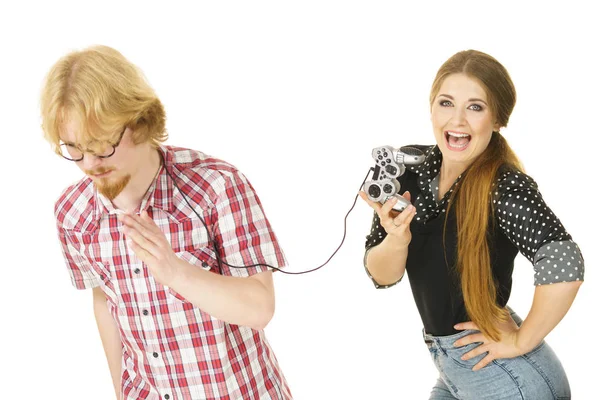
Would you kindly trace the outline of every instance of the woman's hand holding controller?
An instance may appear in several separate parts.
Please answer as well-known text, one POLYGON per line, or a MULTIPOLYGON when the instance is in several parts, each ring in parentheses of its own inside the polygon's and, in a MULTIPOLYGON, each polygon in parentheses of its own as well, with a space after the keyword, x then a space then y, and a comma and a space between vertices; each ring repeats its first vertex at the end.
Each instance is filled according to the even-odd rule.
MULTIPOLYGON (((378 202, 374 202, 369 200, 365 192, 361 191, 360 196, 369 206, 375 210, 379 217, 381 226, 385 229, 390 239, 395 238, 394 242, 399 246, 408 246, 412 238, 410 228, 410 224, 416 212, 416 208, 411 204, 399 213, 393 209, 394 205, 398 202, 398 199, 392 197, 386 201, 383 205, 378 202)), ((410 194, 408 190, 401 196, 410 202, 410 194)))

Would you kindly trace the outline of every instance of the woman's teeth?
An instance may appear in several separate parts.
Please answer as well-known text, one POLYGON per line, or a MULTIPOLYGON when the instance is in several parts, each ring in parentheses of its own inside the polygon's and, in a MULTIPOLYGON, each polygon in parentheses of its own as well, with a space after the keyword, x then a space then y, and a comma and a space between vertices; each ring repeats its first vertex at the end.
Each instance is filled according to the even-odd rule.
POLYGON ((446 134, 447 140, 449 147, 456 149, 460 149, 465 148, 469 144, 470 140, 470 135, 463 133, 459 133, 447 131, 446 134))

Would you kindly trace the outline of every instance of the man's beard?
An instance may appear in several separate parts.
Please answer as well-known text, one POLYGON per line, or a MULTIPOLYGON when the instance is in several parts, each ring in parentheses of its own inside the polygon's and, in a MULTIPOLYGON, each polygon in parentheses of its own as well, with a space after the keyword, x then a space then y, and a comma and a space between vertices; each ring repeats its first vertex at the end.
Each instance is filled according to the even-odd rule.
MULTIPOLYGON (((100 178, 93 181, 99 193, 105 196, 110 201, 114 200, 123 190, 127 186, 132 176, 128 174, 122 177, 118 177, 114 179, 110 176, 106 178, 100 178)), ((107 172, 111 170, 110 168, 99 168, 98 170, 92 171, 85 171, 88 175, 92 175, 101 174, 107 172)))
POLYGON ((103 195, 110 201, 114 200, 122 191, 126 187, 130 180, 131 176, 128 174, 119 178, 115 181, 109 181, 110 178, 100 179, 96 184, 98 191, 103 195))

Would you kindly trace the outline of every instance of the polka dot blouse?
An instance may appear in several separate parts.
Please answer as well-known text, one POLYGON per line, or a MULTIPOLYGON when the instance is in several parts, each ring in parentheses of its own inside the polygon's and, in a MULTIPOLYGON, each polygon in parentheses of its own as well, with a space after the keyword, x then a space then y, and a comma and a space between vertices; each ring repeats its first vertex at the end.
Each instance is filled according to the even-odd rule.
MULTIPOLYGON (((578 247, 554 213, 545 203, 535 181, 529 176, 519 171, 506 169, 501 172, 491 197, 494 207, 496 222, 508 240, 533 264, 535 285, 539 285, 584 280, 584 262, 578 247)), ((446 212, 449 198, 462 178, 461 174, 441 200, 437 202, 439 187, 439 174, 442 158, 441 152, 437 146, 414 146, 426 151, 426 161, 418 166, 408 166, 405 174, 415 173, 417 182, 418 192, 416 197, 411 193, 417 212, 411 225, 411 230, 417 226, 426 224, 446 212)), ((375 213, 371 231, 367 237, 365 259, 369 249, 381 243, 386 235, 375 213)), ((380 285, 373 280, 376 288, 385 288, 395 285, 380 285)), ((401 192, 407 189, 403 187, 401 192)))

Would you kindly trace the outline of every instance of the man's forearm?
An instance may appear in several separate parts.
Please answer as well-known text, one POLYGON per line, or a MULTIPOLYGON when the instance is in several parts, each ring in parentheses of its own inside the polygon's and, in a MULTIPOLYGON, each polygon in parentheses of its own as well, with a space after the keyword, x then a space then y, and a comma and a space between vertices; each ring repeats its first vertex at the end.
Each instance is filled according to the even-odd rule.
POLYGON ((582 281, 577 282, 566 282, 549 285, 541 285, 536 287, 532 307, 527 317, 522 324, 518 335, 519 345, 531 350, 544 339, 548 333, 552 331, 562 319, 569 309, 577 293, 582 281))
POLYGON ((119 331, 115 321, 109 312, 106 302, 106 298, 101 289, 98 287, 93 289, 93 298, 94 313, 99 332, 109 367, 114 387, 116 398, 120 400, 122 365, 122 344, 119 331))
POLYGON ((272 280, 270 271, 257 274, 250 277, 236 277, 219 275, 202 269, 180 260, 180 271, 170 283, 170 287, 201 310, 216 318, 232 324, 246 326, 256 329, 263 329, 268 323, 274 314, 274 295, 272 289, 272 280))

